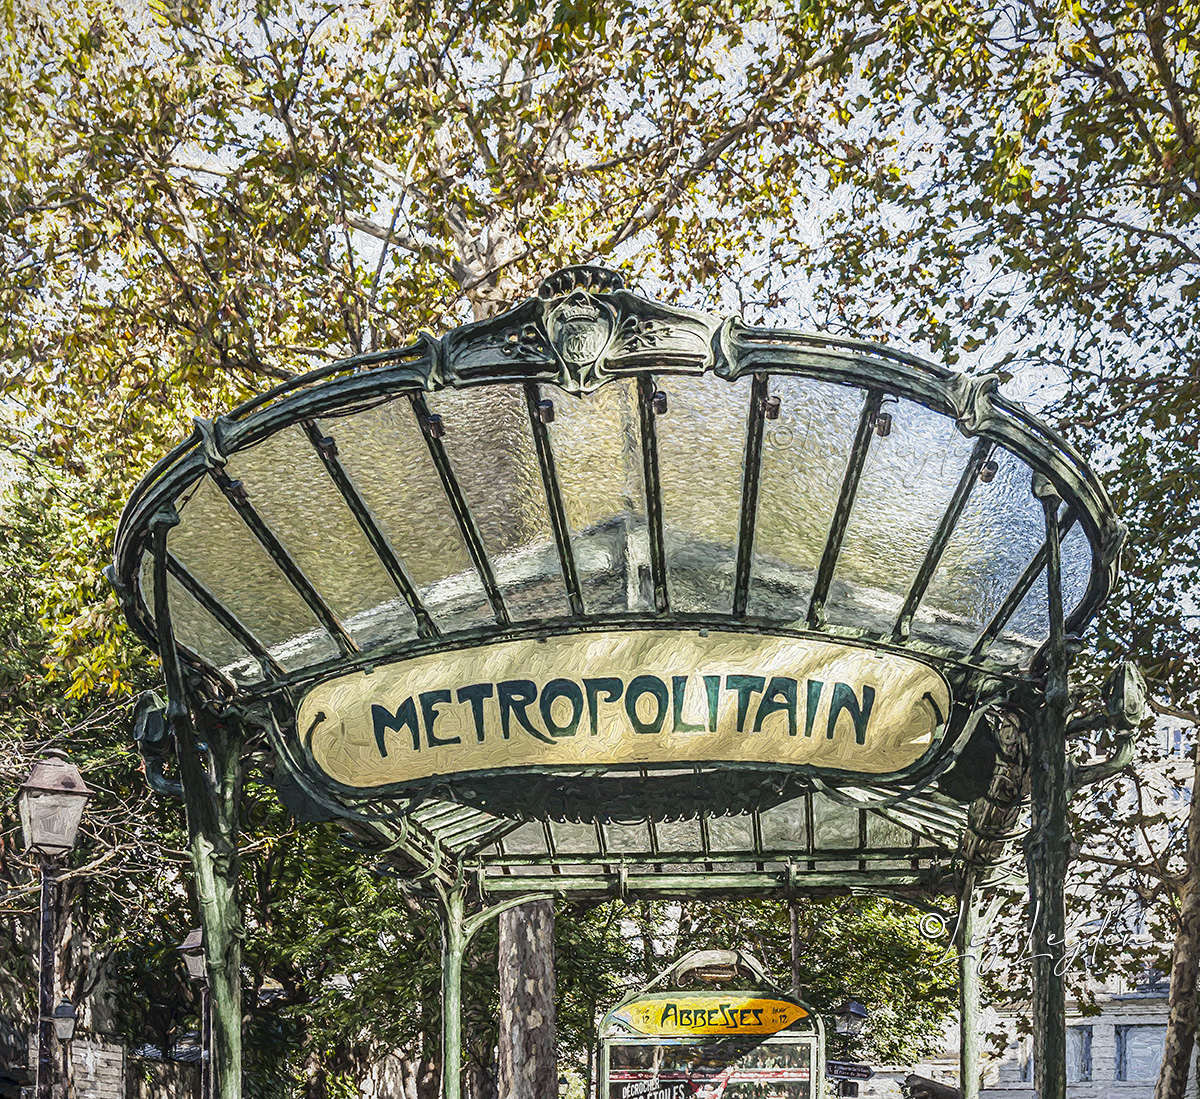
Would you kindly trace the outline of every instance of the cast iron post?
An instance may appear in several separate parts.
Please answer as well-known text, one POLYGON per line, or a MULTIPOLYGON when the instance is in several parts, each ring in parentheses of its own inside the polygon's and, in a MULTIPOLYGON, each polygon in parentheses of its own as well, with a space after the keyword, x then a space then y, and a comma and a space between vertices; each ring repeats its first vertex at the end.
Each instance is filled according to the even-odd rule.
POLYGON ((978 963, 978 945, 975 940, 977 931, 973 874, 969 874, 962 890, 955 947, 958 956, 959 978, 960 1041, 960 1061, 959 1084, 964 1099, 979 1099, 980 1083, 980 987, 978 963))
POLYGON ((53 1059, 52 1055, 53 1029, 55 947, 57 923, 56 906, 59 867, 51 857, 43 856, 42 861, 39 958, 38 1041, 35 1092, 37 1099, 52 1099, 53 1059))
POLYGON ((463 960, 467 944, 464 916, 464 889, 459 886, 445 892, 443 903, 442 1015, 443 1029, 442 1054, 444 1099, 461 1099, 461 1062, 462 1036, 461 985, 463 960))
POLYGON ((1025 844, 1030 892, 1035 1090, 1040 1099, 1066 1099, 1065 922, 1064 884, 1069 860, 1070 837, 1068 815, 1066 736, 1069 655, 1064 638, 1058 513, 1061 500, 1047 479, 1037 477, 1033 489, 1041 501, 1045 518, 1050 631, 1046 652, 1046 684, 1044 698, 1035 715, 1032 729, 1030 790, 1032 806, 1031 830, 1025 844))

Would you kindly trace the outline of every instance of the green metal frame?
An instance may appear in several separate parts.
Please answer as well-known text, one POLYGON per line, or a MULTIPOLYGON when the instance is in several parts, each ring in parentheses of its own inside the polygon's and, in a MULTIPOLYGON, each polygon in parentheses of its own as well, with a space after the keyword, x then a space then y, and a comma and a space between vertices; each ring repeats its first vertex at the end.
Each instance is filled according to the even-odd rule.
MULTIPOLYGON (((197 428, 144 477, 122 515, 109 574, 133 631, 162 654, 168 689, 167 724, 177 740, 196 864, 209 892, 204 926, 221 948, 226 1003, 217 1005, 218 1044, 236 1048, 236 806, 237 776, 226 769, 214 779, 196 766, 194 720, 205 722, 210 754, 227 726, 268 736, 290 783, 281 793, 299 815, 340 819, 362 847, 412 870, 439 901, 445 930, 446 1049, 454 1050, 462 952, 481 919, 530 895, 680 896, 870 891, 926 903, 933 894, 959 894, 959 943, 969 944, 976 920, 972 900, 1014 834, 1026 775, 1033 774, 1035 820, 1027 848, 1031 888, 1044 907, 1033 937, 1048 948, 1062 935, 1061 888, 1068 848, 1064 835, 1067 637, 1080 632, 1113 589, 1124 532, 1098 479, 1063 438, 997 392, 994 375, 966 376, 876 344, 742 324, 649 301, 624 290, 613 272, 577 267, 547 278, 539 295, 505 313, 399 349, 344 360, 288 382, 197 428), (315 683, 353 670, 503 640, 640 627, 730 631, 834 640, 918 659, 942 672, 954 702, 938 741, 915 767, 877 780, 810 769, 698 767, 674 779, 642 769, 584 769, 570 781, 593 781, 619 820, 633 812, 617 795, 654 777, 662 796, 642 805, 648 843, 643 851, 613 850, 605 821, 595 817, 595 849, 576 853, 556 847, 556 828, 571 815, 553 798, 560 771, 522 772, 528 807, 499 796, 507 776, 473 776, 493 793, 468 799, 442 782, 366 791, 338 787, 315 768, 294 717, 297 698, 315 683), (949 418, 977 442, 889 631, 873 634, 827 625, 825 604, 884 400, 905 397, 949 418), (862 390, 863 403, 802 631, 747 613, 770 378, 807 377, 862 390), (543 384, 583 394, 619 378, 635 379, 654 611, 636 614, 587 614, 543 408, 543 384), (732 603, 726 615, 688 615, 671 609, 657 438, 660 378, 709 372, 728 381, 750 377, 732 603), (570 613, 514 624, 481 533, 425 399, 428 392, 500 385, 521 387, 570 613), (407 404, 424 440, 495 621, 455 633, 440 629, 339 459, 336 434, 325 434, 317 421, 397 399, 407 404), (225 468, 229 457, 297 424, 416 623, 416 637, 363 650, 225 468), (914 641, 911 624, 981 474, 998 446, 1011 452, 1037 473, 1045 520, 1045 542, 968 652, 914 641), (177 499, 202 478, 210 478, 337 646, 339 656, 289 673, 244 623, 166 547, 177 499), (262 668, 261 684, 236 685, 173 637, 168 599, 169 576, 218 622, 262 668), (1033 585, 1045 574, 1050 598, 1052 635, 1026 667, 993 658, 992 645, 1033 585), (1088 538, 1093 560, 1084 597, 1067 615, 1061 605, 1060 540, 1078 523, 1088 538), (788 799, 800 804, 805 822, 803 850, 764 843, 764 812, 788 799), (818 797, 857 814, 858 844, 839 847, 816 842, 818 797), (570 304, 595 316, 601 339, 590 354, 576 354, 559 337, 561 316, 570 304), (730 851, 712 839, 719 822, 706 808, 719 800, 744 813, 753 840, 730 851), (668 814, 675 807, 698 821, 698 850, 662 842, 656 821, 668 814), (528 819, 543 821, 544 853, 513 851, 505 845, 528 819), (908 847, 867 842, 873 817, 908 831, 908 847), (153 619, 140 584, 146 554, 160 614, 153 619), (981 790, 969 782, 982 753, 992 753, 981 790), (503 899, 467 917, 466 897, 503 899)), ((1063 1099, 1054 1067, 1062 1063, 1062 987, 1051 966, 1035 972, 1040 1088, 1045 1099, 1063 1099)), ((222 1099, 235 1099, 239 1084, 233 1053, 222 1077, 222 1099)), ((458 1099, 457 1066, 448 1055, 444 1093, 458 1099)), ((964 1011, 977 1010, 977 988, 963 971, 964 1011)), ((964 1088, 969 1099, 979 1090, 964 1058, 964 1088)))

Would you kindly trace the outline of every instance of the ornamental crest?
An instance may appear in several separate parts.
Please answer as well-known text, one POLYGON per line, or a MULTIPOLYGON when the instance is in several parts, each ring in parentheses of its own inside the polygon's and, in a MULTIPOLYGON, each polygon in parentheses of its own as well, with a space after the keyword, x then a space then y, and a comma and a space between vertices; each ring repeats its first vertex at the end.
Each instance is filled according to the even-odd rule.
POLYGON ((648 301, 625 290, 618 272, 583 264, 565 269, 543 279, 537 295, 508 312, 455 330, 443 339, 444 376, 430 377, 433 385, 448 379, 459 383, 513 377, 525 380, 552 381, 574 395, 591 391, 616 373, 627 374, 652 366, 678 372, 699 373, 716 364, 713 338, 720 322, 709 315, 648 301))
POLYGON ((617 329, 616 313, 612 306, 583 289, 576 289, 565 298, 548 305, 544 317, 545 329, 552 345, 563 363, 582 376, 599 366, 610 346, 617 329))

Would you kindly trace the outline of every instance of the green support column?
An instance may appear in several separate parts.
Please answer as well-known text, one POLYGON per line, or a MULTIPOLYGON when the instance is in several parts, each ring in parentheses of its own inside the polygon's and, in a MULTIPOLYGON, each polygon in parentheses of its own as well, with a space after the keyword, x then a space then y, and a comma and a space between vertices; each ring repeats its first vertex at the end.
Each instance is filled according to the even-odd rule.
POLYGON ((462 966, 468 939, 464 917, 465 899, 463 886, 457 885, 443 894, 442 981, 442 1041, 443 1093, 444 1099, 461 1099, 462 1026, 462 966))
POLYGON ((973 874, 969 874, 961 894, 955 944, 958 959, 960 1026, 960 1088, 964 1099, 979 1099, 980 1077, 981 1002, 980 997, 978 923, 975 905, 973 874))
POLYGON ((1034 493, 1041 498, 1045 517, 1050 636, 1046 651, 1046 682, 1044 698, 1033 719, 1030 758, 1031 829, 1025 844, 1030 894, 1030 932, 1032 952, 1033 1021, 1035 1089, 1040 1099, 1066 1099, 1065 923, 1065 879, 1069 862, 1070 838, 1068 807, 1066 740, 1069 653, 1066 648, 1063 625, 1058 511, 1061 501, 1047 480, 1035 478, 1034 493))
POLYGON ((163 672, 168 692, 167 727, 173 733, 189 834, 189 844, 203 929, 211 1004, 213 1072, 217 1099, 242 1099, 242 1009, 240 975, 242 925, 239 893, 238 818, 241 796, 241 728, 236 723, 207 721, 203 729, 208 765, 202 759, 193 713, 172 633, 166 566, 166 535, 179 518, 173 509, 162 509, 151 525, 155 555, 154 588, 163 672))
POLYGON ((462 1099, 462 972, 465 953, 471 939, 486 922, 513 908, 534 900, 552 900, 553 894, 544 893, 519 896, 483 909, 469 917, 465 915, 467 889, 465 880, 460 877, 454 884, 437 886, 441 905, 442 943, 442 1099, 462 1099))

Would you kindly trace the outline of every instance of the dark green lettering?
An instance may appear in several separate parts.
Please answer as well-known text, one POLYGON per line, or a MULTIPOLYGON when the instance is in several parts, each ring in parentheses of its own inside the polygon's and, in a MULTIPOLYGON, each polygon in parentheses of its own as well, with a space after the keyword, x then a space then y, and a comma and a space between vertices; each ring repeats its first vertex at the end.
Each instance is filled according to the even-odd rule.
POLYGON ((630 682, 625 697, 625 708, 630 721, 636 732, 647 734, 658 734, 661 730, 669 704, 666 684, 659 677, 651 675, 639 675, 630 682), (645 694, 653 695, 657 703, 655 717, 650 722, 642 721, 638 715, 636 707, 639 700, 645 694))
POLYGON ((506 740, 510 736, 510 717, 515 716, 518 724, 534 738, 549 744, 554 744, 553 740, 536 728, 529 720, 526 713, 527 707, 535 701, 538 693, 536 684, 530 680, 511 680, 497 683, 498 699, 500 710, 502 733, 506 740))
POLYGON ((764 719, 774 713, 779 712, 786 713, 788 721, 788 734, 794 737, 797 733, 797 684, 795 679, 784 677, 772 677, 758 708, 752 730, 754 732, 761 731, 764 719))
POLYGON ((684 722, 682 713, 685 697, 688 676, 672 676, 672 694, 673 732, 688 732, 703 731, 705 727, 701 724, 695 724, 684 722))
POLYGON ((729 675, 726 679, 726 689, 736 691, 738 696, 737 717, 737 731, 743 732, 752 694, 760 692, 764 689, 766 681, 763 676, 729 675))
POLYGON ((708 730, 715 732, 717 728, 720 681, 720 675, 704 675, 704 680, 707 697, 708 709, 708 730))
POLYGON ((617 702, 622 696, 624 685, 620 679, 613 677, 602 677, 583 680, 589 714, 590 728, 591 735, 597 735, 597 713, 598 709, 597 694, 602 691, 606 692, 606 697, 602 700, 608 703, 617 702))
POLYGON ((706 1021, 707 1025, 712 1026, 715 1022, 719 1022, 721 1013, 719 1009, 715 1007, 707 1010, 706 1017, 706 1021), (714 1020, 714 1015, 717 1018, 714 1020))
POLYGON ((745 1026, 750 1021, 748 1017, 751 1017, 751 1009, 741 1009, 739 1016, 739 1021, 740 1025, 745 1026))
POLYGON ((762 1009, 750 1009, 754 1017, 756 1024, 761 1025, 763 1021, 762 1018, 762 1009))
POLYGON ((544 724, 552 736, 574 736, 581 720, 584 704, 582 691, 579 685, 571 680, 561 678, 550 681, 542 688, 539 705, 544 724), (555 722, 552 711, 553 703, 560 698, 567 698, 571 706, 571 717, 565 725, 559 725, 555 722))
POLYGON ((387 757, 388 754, 385 741, 385 732, 390 729, 398 732, 405 727, 409 729, 413 742, 413 751, 420 751, 420 736, 415 705, 410 695, 400 706, 394 715, 386 708, 377 704, 372 706, 371 711, 375 738, 381 757, 387 757))
POLYGON ((859 745, 865 744, 867 724, 871 713, 876 693, 872 686, 864 686, 861 708, 852 686, 839 682, 834 684, 827 727, 827 738, 833 739, 835 726, 842 710, 845 709, 850 715, 855 734, 855 742, 859 745))
POLYGON ((660 1027, 665 1027, 669 1020, 674 1020, 678 1025, 678 1011, 677 1006, 673 1003, 668 1003, 664 1008, 660 1022, 660 1027))
POLYGON ((447 690, 428 691, 420 694, 421 711, 425 726, 426 742, 431 747, 461 744, 460 738, 456 737, 445 739, 437 737, 433 731, 439 712, 436 704, 451 701, 451 692, 447 690))
POLYGON ((812 735, 815 718, 824 684, 823 681, 807 680, 805 735, 811 737, 812 735))
POLYGON ((484 723, 484 700, 493 697, 494 689, 492 683, 479 683, 457 689, 456 697, 458 702, 469 701, 472 709, 477 741, 481 743, 485 740, 484 723))

